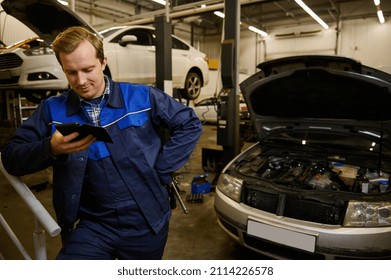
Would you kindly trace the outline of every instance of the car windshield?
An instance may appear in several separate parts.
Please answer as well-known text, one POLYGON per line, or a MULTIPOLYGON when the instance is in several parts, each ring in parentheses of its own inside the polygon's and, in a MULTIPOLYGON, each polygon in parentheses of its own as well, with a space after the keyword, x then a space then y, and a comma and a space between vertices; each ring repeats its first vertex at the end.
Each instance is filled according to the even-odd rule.
POLYGON ((112 34, 116 32, 121 29, 123 29, 123 27, 111 27, 113 28, 109 28, 104 30, 99 31, 99 34, 103 37, 105 38, 110 36, 112 34))

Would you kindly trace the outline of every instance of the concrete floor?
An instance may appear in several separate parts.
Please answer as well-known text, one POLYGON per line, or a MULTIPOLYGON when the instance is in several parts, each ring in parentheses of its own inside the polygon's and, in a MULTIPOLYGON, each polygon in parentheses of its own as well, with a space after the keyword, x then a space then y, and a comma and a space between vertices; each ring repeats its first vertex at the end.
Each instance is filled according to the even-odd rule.
MULTIPOLYGON (((214 192, 203 195, 203 202, 187 202, 186 197, 191 194, 191 182, 194 176, 203 174, 205 172, 202 167, 202 148, 221 149, 221 146, 216 146, 216 125, 204 125, 203 134, 195 150, 186 166, 179 170, 178 178, 180 183, 182 197, 188 209, 188 214, 184 214, 180 208, 174 211, 170 224, 170 229, 168 241, 163 259, 170 260, 227 260, 262 259, 263 257, 242 247, 234 241, 218 226, 215 212, 213 207, 214 203, 214 192)), ((34 259, 33 238, 33 233, 35 225, 34 218, 20 198, 0 171, 0 213, 9 224, 31 257, 34 259)), ((46 209, 54 216, 51 201, 51 186, 46 183, 48 179, 48 171, 43 171, 36 174, 24 176, 23 179, 46 209), (44 188, 36 188, 36 186, 44 188)), ((23 259, 23 257, 11 242, 4 229, 0 225, 0 259, 15 260, 23 259)), ((54 259, 60 247, 60 236, 52 237, 46 234, 47 252, 47 259, 54 259)), ((0 127, 0 131, 2 140, 12 133, 12 129, 0 127)), ((215 174, 209 172, 208 179, 212 183, 215 174)))

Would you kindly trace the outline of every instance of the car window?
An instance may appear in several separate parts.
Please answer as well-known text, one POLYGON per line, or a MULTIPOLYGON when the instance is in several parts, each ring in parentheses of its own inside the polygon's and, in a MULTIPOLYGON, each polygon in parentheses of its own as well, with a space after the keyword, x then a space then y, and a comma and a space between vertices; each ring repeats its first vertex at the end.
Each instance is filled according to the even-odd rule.
POLYGON ((133 42, 130 42, 130 44, 137 45, 148 46, 152 46, 154 41, 153 38, 153 34, 149 30, 139 29, 130 29, 120 34, 110 41, 117 44, 125 35, 131 35, 136 36, 137 40, 133 42))
POLYGON ((172 48, 175 49, 188 50, 190 49, 188 45, 187 45, 181 41, 174 37, 172 37, 172 48))
POLYGON ((119 28, 110 28, 108 29, 107 29, 100 31, 99 32, 100 35, 106 38, 107 37, 108 37, 112 34, 118 31, 118 29, 121 29, 119 28))

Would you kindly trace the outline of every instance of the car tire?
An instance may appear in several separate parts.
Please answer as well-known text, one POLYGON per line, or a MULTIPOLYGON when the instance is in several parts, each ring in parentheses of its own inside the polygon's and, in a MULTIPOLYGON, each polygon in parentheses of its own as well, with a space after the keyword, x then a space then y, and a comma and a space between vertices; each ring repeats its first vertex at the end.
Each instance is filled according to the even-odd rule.
POLYGON ((185 81, 185 85, 184 89, 180 91, 182 98, 186 99, 187 100, 194 100, 198 98, 201 92, 202 82, 200 75, 194 72, 189 72, 187 76, 185 81))

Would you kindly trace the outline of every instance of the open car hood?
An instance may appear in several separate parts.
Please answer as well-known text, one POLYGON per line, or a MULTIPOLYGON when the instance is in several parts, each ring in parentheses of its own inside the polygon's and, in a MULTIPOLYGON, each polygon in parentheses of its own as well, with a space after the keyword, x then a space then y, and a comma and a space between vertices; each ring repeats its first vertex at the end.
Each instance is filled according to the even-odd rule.
POLYGON ((98 34, 96 30, 88 24, 80 17, 66 6, 62 5, 56 0, 4 0, 1 4, 5 12, 19 20, 33 31, 39 36, 48 44, 50 45, 58 34, 69 27, 74 26, 82 26, 96 34, 98 34))
POLYGON ((261 141, 279 134, 283 134, 287 132, 300 133, 314 132, 325 135, 336 134, 342 135, 353 134, 358 136, 380 138, 390 144, 391 120, 391 75, 363 65, 359 62, 346 57, 309 55, 288 57, 262 63, 258 65, 259 71, 241 83, 240 87, 245 99, 258 136, 261 141))

